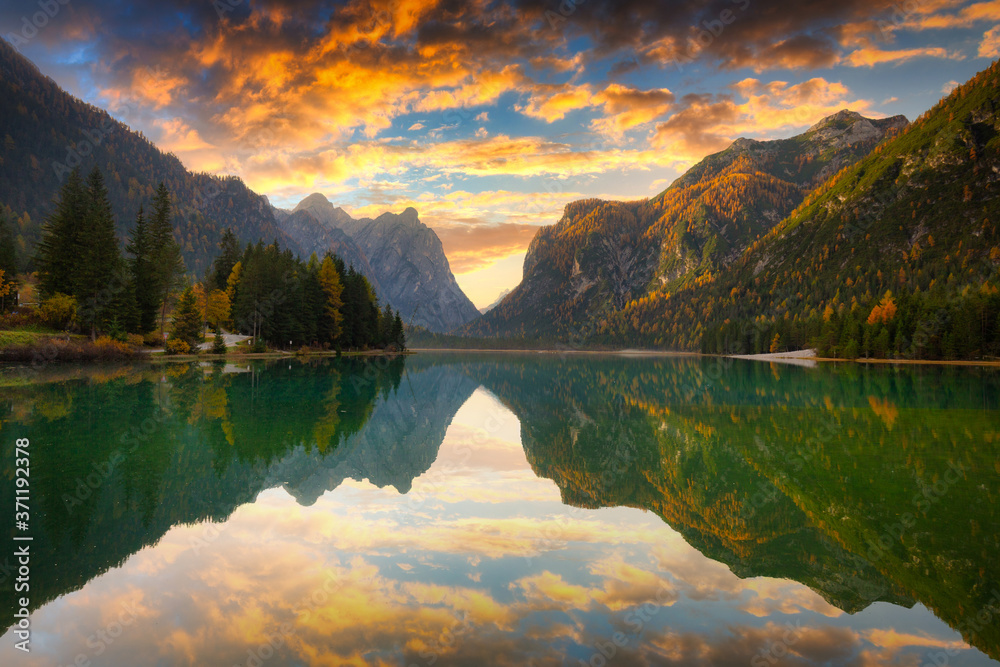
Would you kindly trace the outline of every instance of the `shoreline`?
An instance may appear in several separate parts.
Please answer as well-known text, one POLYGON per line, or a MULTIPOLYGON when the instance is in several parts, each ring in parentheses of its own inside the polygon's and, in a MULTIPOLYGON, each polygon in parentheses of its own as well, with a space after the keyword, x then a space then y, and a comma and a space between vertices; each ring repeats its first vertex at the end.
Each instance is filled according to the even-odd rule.
MULTIPOLYGON (((224 354, 220 355, 207 353, 194 355, 190 354, 167 355, 162 352, 142 352, 135 357, 136 360, 143 360, 153 362, 189 361, 225 361, 229 362, 243 360, 313 358, 335 358, 338 354, 334 351, 329 351, 302 353, 279 351, 272 352, 224 354)), ((411 355, 415 352, 410 350, 388 353, 383 350, 370 350, 366 351, 341 351, 341 357, 391 356, 400 356, 411 355)))
POLYGON ((846 363, 891 365, 895 364, 904 365, 968 366, 983 367, 1000 367, 1000 360, 937 360, 866 358, 847 359, 813 356, 807 355, 805 351, 755 355, 736 355, 708 354, 697 352, 629 349, 621 350, 596 350, 520 349, 429 348, 409 348, 408 353, 499 353, 565 355, 609 355, 625 357, 677 357, 724 358, 773 363, 805 362, 846 363))
MULTIPOLYGON (((989 368, 1000 367, 1000 359, 982 360, 934 360, 867 358, 846 359, 815 356, 815 351, 807 350, 779 353, 767 353, 755 355, 728 355, 694 352, 636 349, 615 349, 499 348, 480 349, 472 348, 432 348, 418 347, 399 352, 388 353, 383 350, 351 351, 341 351, 341 357, 408 356, 422 354, 492 354, 610 356, 638 358, 723 358, 814 367, 821 363, 877 365, 913 365, 981 367, 989 368)), ((152 352, 141 350, 134 355, 119 359, 78 359, 53 360, 49 363, 64 364, 104 364, 115 361, 127 363, 132 362, 166 363, 171 362, 210 361, 232 362, 246 360, 334 358, 338 355, 335 351, 296 352, 286 351, 273 351, 261 353, 242 353, 215 355, 209 353, 178 355, 167 355, 162 352, 152 352)), ((5 366, 23 364, 23 360, 5 358, 0 349, 0 370, 5 366)))

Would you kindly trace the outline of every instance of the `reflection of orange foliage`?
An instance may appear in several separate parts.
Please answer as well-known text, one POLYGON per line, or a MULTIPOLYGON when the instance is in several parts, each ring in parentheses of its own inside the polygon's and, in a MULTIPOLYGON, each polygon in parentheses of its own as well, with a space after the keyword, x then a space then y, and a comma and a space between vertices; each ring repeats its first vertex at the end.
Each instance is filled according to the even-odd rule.
POLYGON ((885 401, 880 401, 874 396, 869 396, 868 400, 871 407, 875 414, 884 422, 887 427, 891 430, 899 414, 898 408, 886 399, 885 401))
POLYGON ((871 325, 879 322, 886 323, 890 321, 895 317, 897 310, 896 306, 890 292, 887 292, 880 303, 873 308, 867 320, 867 324, 871 325))

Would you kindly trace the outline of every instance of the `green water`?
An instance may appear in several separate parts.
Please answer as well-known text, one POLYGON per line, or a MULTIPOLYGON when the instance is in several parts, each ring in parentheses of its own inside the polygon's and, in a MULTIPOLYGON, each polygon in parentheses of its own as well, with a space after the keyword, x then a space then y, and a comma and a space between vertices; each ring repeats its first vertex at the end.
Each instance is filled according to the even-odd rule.
POLYGON ((388 360, 283 361, 252 365, 190 364, 0 369, 0 498, 7 498, 0 561, 5 658, 14 655, 14 534, 14 442, 30 438, 31 653, 13 656, 25 665, 407 665, 723 665, 996 665, 1000 650, 1000 372, 984 368, 823 366, 806 368, 714 359, 443 353, 388 360))

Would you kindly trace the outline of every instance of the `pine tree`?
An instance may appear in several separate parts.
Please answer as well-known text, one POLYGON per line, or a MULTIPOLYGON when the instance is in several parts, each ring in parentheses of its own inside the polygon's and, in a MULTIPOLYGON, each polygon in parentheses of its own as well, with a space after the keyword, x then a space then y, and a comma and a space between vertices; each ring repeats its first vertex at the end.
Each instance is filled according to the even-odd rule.
POLYGON ((180 247, 174 238, 171 216, 171 206, 168 192, 165 184, 161 182, 154 197, 153 213, 149 228, 152 263, 152 284, 155 289, 157 303, 160 310, 160 327, 161 337, 165 327, 166 311, 171 292, 176 286, 184 270, 180 247))
POLYGON ((17 273, 18 269, 14 234, 8 223, 8 219, 4 212, 0 209, 0 273, 3 277, 0 281, 0 312, 17 304, 17 273))
POLYGON ((405 350, 405 333, 403 323, 398 310, 393 321, 391 332, 391 342, 397 346, 400 351, 405 350))
POLYGON ((188 288, 182 294, 177 303, 177 307, 174 313, 173 325, 169 340, 179 340, 187 343, 191 350, 195 351, 202 341, 203 335, 202 319, 194 292, 192 288, 188 288))
POLYGON ((125 284, 120 284, 116 279, 121 279, 121 258, 112 210, 103 176, 96 167, 87 178, 86 207, 83 223, 75 239, 74 255, 76 259, 73 273, 70 277, 72 288, 71 294, 76 297, 79 304, 78 318, 83 325, 89 327, 92 338, 96 338, 97 329, 109 322, 116 301, 125 290, 125 284))
POLYGON ((211 272, 207 280, 215 288, 221 290, 227 290, 227 281, 234 267, 239 260, 241 255, 238 239, 231 229, 227 228, 224 232, 219 244, 220 253, 213 263, 211 272))
POLYGON ((378 327, 378 339, 377 344, 381 347, 387 347, 393 342, 392 337, 392 331, 395 315, 392 310, 391 306, 387 303, 380 315, 378 327))
POLYGON ((141 206, 126 249, 130 256, 129 263, 130 281, 138 313, 136 328, 140 333, 147 333, 154 330, 159 309, 158 295, 154 281, 154 271, 150 231, 141 206))
POLYGON ((78 261, 76 254, 76 236, 83 224, 87 205, 87 195, 78 170, 74 170, 68 176, 66 182, 62 187, 56 208, 43 227, 42 236, 37 248, 36 258, 41 296, 46 298, 58 293, 71 294, 73 290, 72 282, 78 261))
POLYGON ((227 347, 221 329, 216 328, 212 349, 212 354, 219 355, 224 355, 227 351, 227 347))

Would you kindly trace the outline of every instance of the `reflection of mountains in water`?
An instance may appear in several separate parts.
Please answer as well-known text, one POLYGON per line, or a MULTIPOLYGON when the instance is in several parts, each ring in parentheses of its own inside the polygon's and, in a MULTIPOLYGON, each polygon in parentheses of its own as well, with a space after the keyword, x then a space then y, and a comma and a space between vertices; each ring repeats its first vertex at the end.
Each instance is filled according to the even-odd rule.
POLYGON ((419 356, 390 363, 349 361, 269 367, 241 375, 181 366, 98 381, 42 385, 15 390, 0 411, 3 420, 22 423, 35 444, 32 488, 39 506, 35 547, 43 556, 33 578, 44 590, 31 598, 34 606, 75 588, 158 539, 173 525, 223 519, 265 489, 281 485, 301 504, 308 505, 349 478, 408 492, 414 478, 429 470, 454 414, 480 384, 501 399, 520 420, 523 446, 535 473, 556 481, 566 503, 587 507, 628 506, 653 510, 705 555, 725 563, 740 577, 771 576, 802 581, 844 611, 856 612, 878 599, 908 606, 919 600, 965 635, 966 640, 996 657, 1000 640, 994 629, 971 633, 962 623, 968 612, 976 613, 1000 586, 995 555, 1000 552, 995 459, 1000 417, 984 400, 996 401, 997 375, 970 371, 957 383, 937 370, 828 369, 813 371, 739 362, 719 377, 709 362, 503 356, 480 362, 481 357, 419 356), (150 420, 163 425, 126 456, 102 485, 69 512, 64 499, 76 483, 121 449, 121 424, 142 425, 150 420), (962 465, 966 477, 948 487, 946 498, 920 513, 913 498, 940 479, 950 460, 962 465), (900 538, 873 548, 906 510, 913 510, 915 525, 900 538), (60 477, 44 477, 51 470, 66 470, 60 477))
MULTIPOLYGON (((316 367, 264 368, 251 373, 207 372, 197 365, 143 371, 124 369, 107 377, 42 384, 6 392, 0 407, 0 418, 19 420, 32 443, 33 542, 32 609, 79 587, 161 538, 174 525, 224 521, 238 506, 252 502, 262 490, 281 485, 302 505, 310 505, 348 478, 408 492, 414 478, 430 469, 451 419, 477 386, 470 378, 443 367, 431 367, 403 373, 403 362, 345 362, 316 367)), ((0 560, 0 579, 6 608, 14 609, 11 563, 0 560)), ((14 534, 9 516, 0 520, 1 534, 14 534)), ((0 479, 0 489, 13 495, 12 476, 0 479)), ((7 461, 13 461, 13 451, 4 452, 7 461)))
POLYGON ((282 485, 301 505, 311 506, 325 492, 335 489, 346 479, 367 480, 380 488, 391 486, 401 493, 408 493, 414 479, 428 470, 436 459, 439 448, 454 415, 479 386, 466 376, 442 366, 432 366, 423 370, 407 373, 396 391, 389 397, 376 403, 364 429, 348 438, 333 451, 321 456, 300 446, 272 467, 268 477, 270 486, 282 485))
POLYGON ((630 506, 653 510, 703 554, 727 564, 739 577, 771 576, 803 582, 836 606, 852 614, 879 600, 910 606, 918 600, 992 657, 1000 656, 1000 636, 995 623, 971 630, 965 620, 989 606, 1000 586, 1000 487, 996 467, 1000 414, 996 409, 998 377, 994 372, 969 370, 958 383, 949 371, 842 368, 814 371, 738 361, 720 375, 716 360, 641 361, 607 358, 565 362, 528 357, 516 361, 466 364, 463 369, 506 403, 521 421, 523 447, 535 472, 556 482, 566 503, 585 507, 630 506), (964 471, 960 479, 948 471, 956 466, 964 471))

